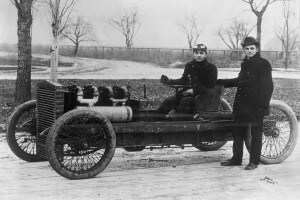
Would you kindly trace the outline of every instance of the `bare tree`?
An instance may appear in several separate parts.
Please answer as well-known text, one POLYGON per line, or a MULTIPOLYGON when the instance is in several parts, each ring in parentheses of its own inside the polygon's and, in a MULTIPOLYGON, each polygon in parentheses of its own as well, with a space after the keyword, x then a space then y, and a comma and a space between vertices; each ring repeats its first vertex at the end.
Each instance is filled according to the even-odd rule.
POLYGON ((257 40, 261 45, 261 39, 262 31, 261 27, 262 25, 263 15, 265 12, 267 8, 270 4, 275 2, 279 0, 241 0, 244 2, 249 4, 253 13, 257 16, 257 25, 256 23, 257 29, 257 40))
POLYGON ((293 17, 293 13, 290 7, 290 1, 282 1, 282 9, 283 23, 279 24, 277 24, 275 29, 275 33, 278 39, 281 41, 283 49, 285 53, 285 60, 284 64, 286 69, 288 68, 288 64, 290 57, 290 51, 295 50, 297 46, 298 32, 298 27, 293 27, 293 25, 291 22, 291 18, 293 17))
POLYGON ((75 47, 73 54, 75 56, 76 56, 78 52, 79 46, 82 42, 95 41, 96 41, 96 38, 92 24, 91 24, 85 20, 84 19, 82 16, 78 16, 76 19, 72 19, 69 23, 68 22, 62 34, 63 37, 68 39, 69 40, 73 43, 74 43, 75 47))
POLYGON ((231 49, 233 51, 237 51, 241 49, 241 43, 251 32, 255 26, 250 27, 248 23, 242 20, 240 20, 234 19, 230 25, 231 26, 225 27, 227 28, 222 27, 218 30, 218 34, 221 39, 227 47, 231 49))
POLYGON ((185 21, 178 24, 179 27, 185 35, 187 39, 188 45, 190 49, 197 44, 197 41, 200 35, 203 31, 206 25, 203 25, 205 24, 198 22, 200 21, 196 19, 195 15, 191 15, 190 17, 185 17, 185 21))
POLYGON ((51 75, 50 80, 53 81, 57 81, 58 56, 59 46, 59 38, 61 34, 65 28, 68 20, 69 20, 70 15, 73 10, 76 0, 44 0, 44 2, 48 5, 49 11, 51 15, 51 22, 53 38, 51 50, 51 75))
POLYGON ((31 51, 31 31, 33 18, 32 17, 32 7, 35 0, 11 0, 17 9, 18 15, 17 25, 18 45, 18 59, 17 78, 15 84, 15 100, 16 104, 20 104, 27 101, 31 99, 31 60, 32 62, 31 51))
POLYGON ((139 14, 137 9, 134 9, 128 12, 127 9, 123 14, 118 17, 114 19, 109 19, 109 22, 107 22, 119 31, 125 36, 125 40, 126 46, 127 48, 131 48, 133 44, 133 40, 139 30, 141 26, 141 24, 139 18, 139 14))

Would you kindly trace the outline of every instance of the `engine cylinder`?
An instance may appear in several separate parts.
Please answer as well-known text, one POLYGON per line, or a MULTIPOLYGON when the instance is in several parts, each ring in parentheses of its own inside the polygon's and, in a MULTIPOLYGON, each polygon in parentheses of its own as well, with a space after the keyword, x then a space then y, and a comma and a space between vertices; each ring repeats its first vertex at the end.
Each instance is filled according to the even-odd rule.
POLYGON ((132 119, 133 114, 131 108, 127 106, 114 106, 116 107, 110 106, 93 106, 93 107, 86 108, 88 107, 76 107, 79 109, 90 109, 96 111, 100 113, 107 118, 112 122, 130 122, 132 119))

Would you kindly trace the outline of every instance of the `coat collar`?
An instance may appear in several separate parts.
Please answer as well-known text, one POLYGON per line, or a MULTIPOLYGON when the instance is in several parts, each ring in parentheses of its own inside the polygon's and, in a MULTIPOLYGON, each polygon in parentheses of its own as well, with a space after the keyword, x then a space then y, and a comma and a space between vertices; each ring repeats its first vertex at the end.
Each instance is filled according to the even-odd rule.
POLYGON ((192 67, 199 66, 208 66, 209 64, 206 58, 204 60, 199 62, 200 61, 196 61, 195 58, 192 63, 192 67))
POLYGON ((243 60, 245 62, 253 62, 257 61, 260 57, 260 53, 257 52, 254 56, 249 58, 246 56, 245 57, 243 60))

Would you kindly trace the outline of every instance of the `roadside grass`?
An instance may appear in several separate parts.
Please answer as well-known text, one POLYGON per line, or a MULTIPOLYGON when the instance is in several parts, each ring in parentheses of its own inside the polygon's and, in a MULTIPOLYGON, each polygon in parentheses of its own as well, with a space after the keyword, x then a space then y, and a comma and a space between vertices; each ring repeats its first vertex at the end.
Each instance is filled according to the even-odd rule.
MULTIPOLYGON (((83 87, 84 86, 90 84, 96 86, 110 86, 117 85, 121 86, 130 84, 131 90, 130 88, 131 98, 144 98, 143 86, 145 83, 146 89, 146 94, 148 98, 153 100, 153 108, 156 108, 163 100, 169 96, 174 94, 174 89, 167 86, 162 85, 159 80, 147 79, 135 79, 105 80, 98 80, 90 79, 86 80, 78 79, 62 79, 57 81, 64 86, 75 84, 83 87)), ((277 100, 281 100, 290 106, 299 118, 300 114, 300 80, 294 79, 274 79, 274 90, 272 98, 277 100)), ((15 80, 0 80, 0 133, 1 131, 1 126, 3 131, 4 130, 9 116, 15 108, 14 100, 15 80)), ((224 92, 223 97, 232 105, 236 89, 234 88, 226 88, 224 92)), ((36 99, 36 85, 40 80, 32 80, 32 99, 36 99)))

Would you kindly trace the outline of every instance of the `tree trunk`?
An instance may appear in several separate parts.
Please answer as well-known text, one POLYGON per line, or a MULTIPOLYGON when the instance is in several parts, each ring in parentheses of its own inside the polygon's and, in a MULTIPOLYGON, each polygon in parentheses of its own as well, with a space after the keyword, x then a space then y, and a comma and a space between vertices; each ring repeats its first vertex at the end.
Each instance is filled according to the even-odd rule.
POLYGON ((15 100, 16 104, 20 104, 27 101, 31 99, 31 59, 32 61, 31 54, 31 34, 32 16, 31 11, 32 1, 26 1, 28 2, 20 1, 20 6, 18 9, 17 31, 18 39, 18 59, 17 78, 15 84, 15 100))
POLYGON ((126 38, 125 37, 126 41, 126 45, 127 49, 130 49, 132 45, 132 42, 129 38, 129 36, 125 36, 126 38))
POLYGON ((285 65, 285 69, 289 68, 288 67, 289 53, 290 46, 289 43, 289 21, 287 17, 286 22, 286 32, 287 30, 286 37, 286 50, 285 65))
POLYGON ((286 53, 284 62, 285 70, 288 68, 288 61, 289 55, 289 51, 286 49, 285 55, 286 53))
POLYGON ((79 43, 75 43, 75 48, 73 53, 74 54, 72 55, 76 57, 78 53, 79 45, 79 43))
POLYGON ((58 61, 59 47, 58 36, 54 36, 53 38, 51 50, 51 62, 50 77, 50 81, 55 82, 59 81, 58 80, 57 76, 58 68, 58 61))
POLYGON ((191 49, 193 48, 192 43, 193 42, 189 40, 188 42, 190 50, 191 49))
MULTIPOLYGON (((257 42, 259 42, 260 46, 261 47, 261 34, 262 30, 261 32, 262 20, 262 14, 261 16, 257 16, 257 42)), ((260 53, 261 49, 260 47, 259 50, 260 53)))

